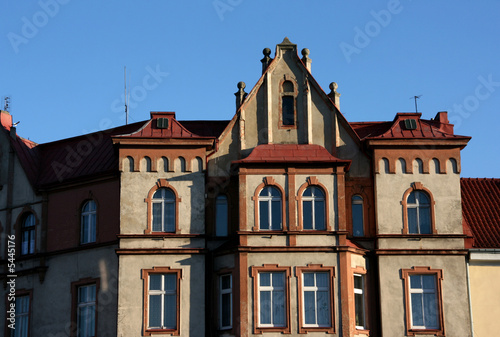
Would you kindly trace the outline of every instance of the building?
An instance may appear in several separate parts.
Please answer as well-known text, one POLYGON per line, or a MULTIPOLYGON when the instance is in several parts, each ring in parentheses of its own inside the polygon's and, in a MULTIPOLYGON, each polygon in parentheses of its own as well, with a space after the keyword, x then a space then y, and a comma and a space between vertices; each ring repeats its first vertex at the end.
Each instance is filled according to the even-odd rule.
POLYGON ((18 136, 10 114, 1 112, 0 221, 2 228, 2 262, 5 298, 0 311, 8 314, 1 328, 8 336, 15 321, 17 336, 254 336, 306 335, 317 336, 471 336, 467 267, 470 235, 462 219, 460 172, 460 152, 471 138, 454 134, 446 112, 438 112, 433 119, 423 119, 421 113, 399 113, 389 122, 348 122, 339 109, 337 85, 333 82, 327 95, 311 75, 311 61, 307 48, 299 58, 296 45, 285 38, 271 59, 271 49, 265 48, 260 79, 247 94, 243 81, 238 84, 235 116, 229 121, 179 121, 173 112, 152 112, 149 120, 82 136, 39 145, 18 136))

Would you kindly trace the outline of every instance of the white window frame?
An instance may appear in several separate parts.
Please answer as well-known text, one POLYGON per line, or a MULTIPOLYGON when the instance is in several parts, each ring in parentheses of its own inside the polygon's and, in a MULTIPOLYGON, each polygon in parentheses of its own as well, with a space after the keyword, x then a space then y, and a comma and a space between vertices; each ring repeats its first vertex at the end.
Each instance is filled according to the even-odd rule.
POLYGON ((96 321, 97 310, 96 309, 97 288, 96 284, 90 284, 86 285, 78 286, 77 291, 77 337, 91 337, 95 336, 97 330, 96 321), (80 333, 82 321, 81 323, 81 314, 82 310, 94 307, 93 313, 93 317, 91 317, 91 320, 86 321, 87 325, 87 330, 91 335, 81 335, 80 333), (87 287, 87 294, 89 293, 89 289, 93 288, 94 296, 94 300, 88 300, 88 298, 83 301, 80 300, 80 290, 87 287), (94 328, 93 330, 88 326, 90 321, 94 328))
POLYGON ((361 295, 362 301, 362 307, 360 308, 356 307, 356 301, 354 301, 355 307, 355 316, 358 309, 360 309, 361 310, 362 318, 364 325, 360 326, 361 325, 355 325, 356 329, 361 330, 365 330, 366 328, 366 306, 364 288, 365 290, 365 275, 363 274, 355 274, 353 275, 354 279, 358 276, 361 280, 361 288, 356 288, 356 284, 357 283, 353 282, 354 286, 354 294, 357 295, 355 294, 361 295))
POLYGON ((148 306, 147 329, 150 330, 174 330, 178 329, 177 324, 177 316, 178 314, 177 310, 173 313, 176 326, 172 327, 167 327, 163 326, 164 322, 165 314, 165 297, 168 295, 175 295, 175 300, 177 304, 178 300, 178 294, 177 290, 178 284, 177 273, 149 273, 148 278, 148 306), (150 314, 151 314, 149 306, 151 296, 155 296, 160 294, 161 298, 160 311, 161 315, 160 319, 161 325, 160 327, 152 327, 150 324, 150 314), (151 290, 151 275, 161 275, 161 290, 151 290), (165 290, 165 275, 175 275, 175 285, 176 285, 174 290, 165 290))
POLYGON ((332 306, 331 300, 330 273, 327 271, 302 271, 302 308, 299 310, 302 310, 303 323, 303 327, 307 328, 311 327, 326 328, 332 326, 331 318, 331 314, 332 306), (325 325, 318 324, 318 304, 317 293, 320 291, 328 291, 328 306, 329 314, 328 312, 329 323, 325 325), (305 291, 310 292, 314 292, 315 298, 315 324, 306 323, 306 314, 305 310, 306 305, 305 300, 305 291), (326 274, 328 282, 326 287, 321 287, 317 286, 317 274, 326 274), (305 286, 305 274, 314 274, 314 286, 305 286))
POLYGON ((428 220, 429 224, 429 232, 428 234, 432 233, 432 226, 431 199, 429 195, 424 191, 418 190, 413 190, 408 196, 407 200, 408 200, 413 193, 415 196, 415 203, 411 203, 407 201, 407 205, 406 204, 407 209, 408 233, 411 234, 422 234, 421 226, 420 211, 421 209, 426 208, 429 210, 429 216, 428 220), (409 209, 416 209, 416 215, 417 219, 416 220, 417 232, 411 232, 410 229, 411 227, 410 222, 409 209), (427 203, 420 203, 419 197, 421 193, 430 201, 427 203))
POLYGON ((81 228, 80 243, 82 244, 91 243, 96 241, 96 229, 97 207, 95 201, 89 200, 84 204, 82 208, 81 219, 81 228), (87 236, 84 235, 85 231, 85 220, 86 218, 88 227, 87 236), (85 211, 88 204, 90 209, 85 211))
POLYGON ((162 187, 157 190, 153 195, 151 201, 152 205, 151 206, 151 232, 175 232, 176 230, 176 201, 176 196, 173 190, 169 188, 162 187), (155 226, 154 205, 156 204, 161 204, 161 213, 160 217, 161 223, 160 222, 161 230, 154 230, 155 226), (173 216, 172 223, 165 223, 166 204, 173 204, 173 216), (168 190, 172 194, 172 198, 167 198, 166 194, 168 190), (161 194, 160 198, 155 198, 156 193, 160 192, 161 194))
POLYGON ((30 317, 29 318, 30 310, 30 295, 16 296, 15 304, 16 304, 15 320, 16 324, 15 323, 15 328, 12 332, 11 337, 28 337, 30 329, 29 325, 30 317), (22 300, 27 300, 27 311, 21 311, 24 306, 20 304, 22 300), (26 326, 26 330, 23 329, 24 326, 26 326))
POLYGON ((264 187, 259 193, 258 199, 259 215, 259 230, 273 231, 274 230, 282 230, 283 226, 283 219, 282 210, 283 204, 281 192, 277 187, 270 185, 264 187), (279 209, 279 213, 280 221, 279 228, 273 228, 272 216, 273 214, 272 203, 276 201, 280 201, 279 209), (269 228, 262 228, 262 224, 260 220, 260 214, 262 214, 261 202, 265 202, 265 204, 268 210, 268 222, 269 228), (279 196, 271 196, 271 190, 274 189, 278 192, 279 196), (268 195, 261 195, 266 190, 268 195))
POLYGON ((287 317, 286 319, 287 312, 287 308, 286 301, 287 303, 286 295, 287 297, 286 285, 287 279, 285 271, 262 271, 258 273, 258 292, 257 296, 258 306, 258 326, 262 328, 275 327, 283 328, 287 326, 287 317), (271 304, 270 303, 271 311, 271 324, 265 324, 261 323, 261 292, 268 290, 271 294, 270 298, 271 304), (274 312, 273 308, 275 303, 273 301, 273 296, 274 292, 283 292, 283 298, 284 324, 277 324, 273 323, 274 319, 273 312, 274 312), (273 275, 280 274, 283 278, 283 287, 277 287, 273 286, 273 275), (270 274, 270 286, 261 286, 261 278, 260 280, 262 274, 270 274))
POLYGON ((312 222, 312 228, 306 230, 326 230, 326 206, 327 208, 326 202, 325 191, 321 188, 317 186, 308 186, 302 194, 302 223, 304 224, 305 211, 304 210, 304 202, 311 202, 312 222), (319 215, 316 214, 316 202, 323 202, 324 208, 323 214, 319 215), (324 228, 318 229, 316 220, 317 216, 322 216, 323 220, 324 228), (311 196, 303 196, 310 188, 311 192, 311 196), (315 195, 316 190, 320 191, 320 195, 315 195))
POLYGON ((411 327, 412 329, 431 330, 436 330, 440 329, 439 306, 439 302, 437 286, 437 274, 420 274, 416 273, 414 274, 410 274, 408 278, 409 300, 410 317, 411 327), (425 326, 425 309, 424 294, 434 294, 435 301, 436 307, 436 318, 437 326, 425 326), (413 320, 413 307, 412 294, 422 294, 422 318, 424 325, 422 326, 414 325, 413 320), (432 276, 434 280, 433 284, 434 286, 432 289, 424 287, 422 282, 422 288, 411 288, 411 278, 416 276, 418 277, 427 276, 432 276))
POLYGON ((232 279, 232 274, 226 274, 220 275, 219 282, 219 327, 221 330, 232 329, 232 321, 233 317, 232 316, 233 305, 232 286, 233 288, 232 279), (223 315, 223 299, 224 295, 229 295, 230 300, 229 303, 229 325, 223 325, 224 318, 223 315), (223 278, 229 277, 229 288, 223 289, 223 278))

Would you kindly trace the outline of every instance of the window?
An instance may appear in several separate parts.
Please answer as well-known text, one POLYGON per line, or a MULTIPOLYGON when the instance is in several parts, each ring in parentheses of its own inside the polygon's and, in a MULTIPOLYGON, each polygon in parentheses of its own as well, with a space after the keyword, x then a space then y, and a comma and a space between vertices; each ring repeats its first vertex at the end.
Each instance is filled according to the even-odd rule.
POLYGON ((410 234, 431 234, 431 226, 430 201, 428 195, 423 191, 417 190, 410 193, 407 200, 408 225, 408 229, 410 234))
POLYGON ((366 325, 365 320, 365 297, 364 290, 365 284, 364 275, 360 274, 354 274, 354 289, 355 311, 355 321, 356 329, 364 330, 366 325))
POLYGON ((333 267, 324 267, 321 265, 309 265, 306 267, 296 267, 296 275, 298 280, 299 304, 299 333, 316 332, 322 331, 323 332, 334 333, 333 323, 334 319, 333 314, 333 290, 332 292, 334 270, 333 267))
POLYGON ((310 186, 306 188, 302 195, 302 213, 303 229, 308 230, 325 230, 326 228, 325 195, 322 189, 316 186, 310 186))
POLYGON ((259 225, 261 230, 282 230, 282 204, 281 193, 276 187, 272 186, 267 186, 263 188, 258 197, 259 217, 259 225))
POLYGON ((444 334, 441 291, 442 270, 433 270, 428 267, 414 267, 411 269, 406 269, 402 270, 402 276, 405 285, 406 315, 407 334, 411 336, 419 333, 432 334, 443 336, 444 334))
POLYGON ((11 330, 11 337, 29 337, 29 328, 30 298, 29 294, 22 296, 16 296, 15 303, 15 329, 11 330))
POLYGON ((352 198, 352 220, 353 232, 353 236, 364 236, 364 220, 363 203, 363 199, 362 197, 358 195, 354 195, 352 198))
POLYGON ((220 275, 220 282, 219 295, 220 293, 219 302, 219 325, 220 329, 230 329, 232 326, 232 277, 231 273, 226 275, 220 275))
POLYGON ((89 200, 83 205, 81 213, 81 229, 80 240, 81 244, 90 243, 96 241, 96 204, 93 200, 89 200))
POLYGON ((253 300, 254 306, 254 333, 257 334, 264 332, 275 332, 290 333, 289 300, 290 296, 289 287, 290 267, 280 267, 277 265, 265 265, 262 267, 252 267, 252 276, 254 280, 254 296, 253 300))
POLYGON ((285 79, 281 83, 281 97, 280 108, 281 112, 280 119, 280 127, 289 128, 296 128, 296 95, 294 82, 292 81, 290 76, 285 75, 285 79))
POLYGON ((167 188, 159 188, 154 194, 152 200, 152 232, 175 232, 176 226, 175 211, 175 207, 176 199, 174 194, 171 189, 167 188))
POLYGON ((24 217, 21 228, 21 255, 26 255, 35 253, 35 217, 31 212, 24 217))
POLYGON ((77 321, 77 337, 90 337, 95 336, 96 332, 96 285, 92 284, 78 287, 77 321))
POLYGON ((259 325, 263 327, 265 326, 272 327, 283 327, 286 323, 285 312, 286 308, 285 297, 285 274, 282 272, 263 272, 258 274, 259 282, 259 286, 258 290, 259 296, 259 325))
POLYGON ((156 267, 150 270, 143 270, 144 290, 144 327, 143 335, 150 335, 153 333, 167 333, 179 335, 180 286, 181 270, 171 269, 168 267, 156 267))
POLYGON ((216 207, 215 211, 216 223, 216 236, 228 236, 228 201, 227 196, 223 195, 219 195, 216 199, 216 207))

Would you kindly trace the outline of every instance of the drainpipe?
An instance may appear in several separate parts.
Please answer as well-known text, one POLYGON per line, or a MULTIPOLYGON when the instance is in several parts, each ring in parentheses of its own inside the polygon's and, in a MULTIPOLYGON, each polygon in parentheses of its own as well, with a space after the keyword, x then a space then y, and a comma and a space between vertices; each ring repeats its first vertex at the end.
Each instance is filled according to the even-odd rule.
POLYGON ((473 316, 472 309, 471 296, 470 281, 469 262, 469 257, 466 261, 466 269, 467 285, 468 293, 469 311, 470 315, 471 333, 471 337, 474 337, 474 331, 473 316))

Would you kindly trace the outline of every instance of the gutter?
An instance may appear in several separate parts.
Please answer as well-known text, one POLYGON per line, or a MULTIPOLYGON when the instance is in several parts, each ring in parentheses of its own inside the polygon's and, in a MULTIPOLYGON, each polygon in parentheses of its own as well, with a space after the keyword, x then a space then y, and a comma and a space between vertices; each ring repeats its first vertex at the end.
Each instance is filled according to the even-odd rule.
POLYGON ((469 265, 469 259, 467 259, 466 262, 466 272, 467 284, 468 296, 469 308, 470 320, 471 328, 470 326, 471 332, 471 337, 474 337, 474 329, 473 316, 471 298, 470 278, 469 265))

